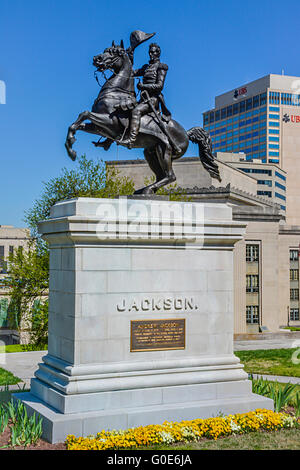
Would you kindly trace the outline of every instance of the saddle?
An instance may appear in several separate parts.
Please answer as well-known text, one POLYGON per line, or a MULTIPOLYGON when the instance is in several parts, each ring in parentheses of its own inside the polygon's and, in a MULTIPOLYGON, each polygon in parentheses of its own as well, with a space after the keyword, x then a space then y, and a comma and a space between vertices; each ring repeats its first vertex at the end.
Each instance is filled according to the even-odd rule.
MULTIPOLYGON (((159 117, 166 125, 170 122, 171 118, 171 114, 165 104, 164 98, 162 92, 158 97, 158 107, 157 112, 158 116, 153 112, 152 111, 141 117, 140 131, 138 132, 147 134, 154 135, 159 138, 165 143, 169 142, 165 137, 161 138, 162 137, 162 133, 157 122, 159 117)), ((131 112, 137 104, 135 97, 126 96, 116 107, 116 111, 113 116, 117 119, 118 123, 123 129, 122 136, 123 138, 126 133, 127 129, 129 129, 130 124, 131 112)))

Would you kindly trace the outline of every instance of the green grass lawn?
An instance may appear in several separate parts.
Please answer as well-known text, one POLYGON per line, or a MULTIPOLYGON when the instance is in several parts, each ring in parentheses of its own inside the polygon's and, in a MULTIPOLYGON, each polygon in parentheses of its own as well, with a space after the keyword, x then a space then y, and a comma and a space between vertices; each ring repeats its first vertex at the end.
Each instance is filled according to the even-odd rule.
POLYGON ((243 435, 233 435, 228 437, 220 438, 215 441, 206 439, 199 442, 185 445, 172 446, 164 447, 165 450, 177 449, 178 450, 283 450, 290 449, 295 450, 300 449, 300 429, 293 429, 291 430, 284 430, 269 432, 254 432, 243 435))
POLYGON ((9 372, 2 368, 0 368, 0 386, 10 385, 14 385, 22 381, 21 380, 21 379, 15 376, 10 372, 9 372))
MULTIPOLYGON (((294 364, 292 361, 292 356, 295 351, 297 351, 297 347, 293 349, 283 349, 240 351, 235 351, 235 355, 240 358, 241 362, 244 366, 246 372, 256 374, 262 374, 297 377, 300 377, 300 364, 294 364)), ((300 353, 298 357, 300 360, 300 353)))
POLYGON ((16 344, 14 345, 4 345, 0 346, 0 353, 18 352, 22 352, 25 351, 24 346, 25 345, 16 344))
POLYGON ((207 439, 203 439, 198 442, 194 442, 189 444, 178 444, 170 446, 156 446, 144 448, 150 450, 300 450, 300 429, 285 429, 278 431, 272 431, 268 432, 262 431, 253 432, 242 435, 235 435, 219 438, 216 441, 207 439))
MULTIPOLYGON (((15 344, 13 345, 8 345, 0 346, 0 353, 3 353, 24 352, 36 350, 30 346, 26 345, 19 344, 15 344)), ((39 350, 41 349, 36 349, 39 350)), ((46 350, 45 348, 44 350, 46 350)))

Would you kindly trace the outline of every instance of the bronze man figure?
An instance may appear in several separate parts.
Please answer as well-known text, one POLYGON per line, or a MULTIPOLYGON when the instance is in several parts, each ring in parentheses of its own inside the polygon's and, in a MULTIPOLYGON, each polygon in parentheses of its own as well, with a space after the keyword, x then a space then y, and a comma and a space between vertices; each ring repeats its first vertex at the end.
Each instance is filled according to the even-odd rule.
POLYGON ((162 115, 162 119, 167 122, 171 119, 171 115, 165 105, 164 99, 162 92, 168 68, 166 64, 160 62, 160 58, 161 50, 159 45, 153 42, 149 47, 149 55, 150 59, 149 64, 145 64, 142 68, 134 71, 134 77, 143 77, 143 82, 138 83, 137 88, 142 92, 146 90, 151 102, 146 101, 142 98, 132 111, 129 137, 123 140, 122 144, 126 145, 131 149, 139 132, 141 119, 143 115, 151 113, 153 107, 157 110, 161 109, 162 115))

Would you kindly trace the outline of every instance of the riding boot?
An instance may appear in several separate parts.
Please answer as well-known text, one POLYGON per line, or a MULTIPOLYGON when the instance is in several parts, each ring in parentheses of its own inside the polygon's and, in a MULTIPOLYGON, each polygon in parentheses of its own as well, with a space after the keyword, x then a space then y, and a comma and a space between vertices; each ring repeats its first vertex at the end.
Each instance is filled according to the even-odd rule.
POLYGON ((130 150, 132 148, 135 141, 139 132, 140 124, 140 116, 132 116, 130 128, 130 133, 128 138, 127 139, 123 139, 121 143, 127 145, 130 150))

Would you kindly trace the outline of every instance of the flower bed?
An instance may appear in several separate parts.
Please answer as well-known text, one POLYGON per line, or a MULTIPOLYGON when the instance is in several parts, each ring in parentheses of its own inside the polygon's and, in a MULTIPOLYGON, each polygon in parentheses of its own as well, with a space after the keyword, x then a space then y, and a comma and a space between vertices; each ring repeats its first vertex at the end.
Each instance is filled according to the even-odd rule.
POLYGON ((73 435, 68 435, 65 443, 68 450, 103 450, 136 449, 140 447, 144 447, 156 445, 169 445, 179 442, 186 442, 197 441, 203 438, 207 438, 216 440, 220 437, 235 434, 244 434, 252 431, 263 430, 267 431, 293 427, 298 425, 298 421, 295 417, 282 413, 276 413, 270 410, 258 409, 252 412, 205 419, 197 419, 188 421, 176 422, 165 422, 161 425, 151 425, 123 430, 101 431, 96 436, 80 437, 77 438, 73 435))

